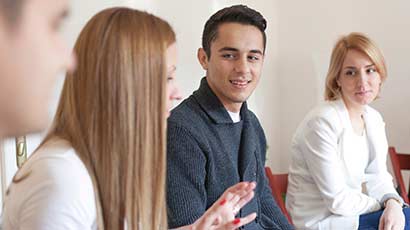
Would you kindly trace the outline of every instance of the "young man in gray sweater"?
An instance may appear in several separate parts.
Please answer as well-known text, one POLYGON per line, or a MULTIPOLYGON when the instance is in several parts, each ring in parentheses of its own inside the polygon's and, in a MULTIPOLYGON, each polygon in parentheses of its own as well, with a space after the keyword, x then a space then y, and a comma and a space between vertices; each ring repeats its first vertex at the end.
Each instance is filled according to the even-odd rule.
POLYGON ((246 216, 253 212, 257 212, 257 218, 251 223, 243 227, 243 229, 293 229, 278 207, 272 196, 264 171, 266 148, 266 141, 264 132, 257 118, 247 107, 246 101, 258 84, 263 63, 266 44, 266 21, 260 13, 243 5, 235 5, 221 10, 216 13, 206 22, 202 39, 202 47, 198 51, 198 59, 207 75, 201 80, 199 89, 172 111, 168 124, 167 164, 168 164, 167 192, 169 227, 174 228, 192 223, 202 215, 218 198, 227 188, 241 181, 254 181, 258 184, 255 193, 255 198, 236 213, 238 217, 246 216))

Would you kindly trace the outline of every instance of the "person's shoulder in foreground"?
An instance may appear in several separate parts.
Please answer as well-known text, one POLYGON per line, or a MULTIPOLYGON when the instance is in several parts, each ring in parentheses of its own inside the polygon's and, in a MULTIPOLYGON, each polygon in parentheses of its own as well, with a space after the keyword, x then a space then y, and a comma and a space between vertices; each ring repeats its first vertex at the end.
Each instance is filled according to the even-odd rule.
POLYGON ((84 165, 67 141, 59 139, 53 139, 35 152, 31 158, 14 177, 13 182, 8 191, 5 200, 4 229, 14 229, 17 225, 22 229, 42 230, 63 229, 93 229, 96 221, 96 210, 95 199, 92 181, 84 165), (11 205, 6 205, 12 200, 11 205))

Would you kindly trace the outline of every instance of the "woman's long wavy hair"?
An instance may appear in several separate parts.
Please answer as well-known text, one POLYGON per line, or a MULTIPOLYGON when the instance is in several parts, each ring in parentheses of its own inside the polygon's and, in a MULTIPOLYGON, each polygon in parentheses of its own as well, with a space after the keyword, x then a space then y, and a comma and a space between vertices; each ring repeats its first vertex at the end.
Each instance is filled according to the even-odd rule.
POLYGON ((167 229, 167 221, 165 191, 166 169, 166 141, 165 137, 166 127, 166 104, 165 100, 166 84, 166 50, 175 40, 175 33, 167 22, 151 14, 128 8, 110 8, 99 13, 90 20, 82 31, 76 43, 74 50, 78 58, 76 72, 67 74, 54 122, 43 144, 54 137, 58 137, 67 140, 72 146, 85 165, 92 178, 96 197, 98 229, 123 230, 126 223, 128 229, 167 229))

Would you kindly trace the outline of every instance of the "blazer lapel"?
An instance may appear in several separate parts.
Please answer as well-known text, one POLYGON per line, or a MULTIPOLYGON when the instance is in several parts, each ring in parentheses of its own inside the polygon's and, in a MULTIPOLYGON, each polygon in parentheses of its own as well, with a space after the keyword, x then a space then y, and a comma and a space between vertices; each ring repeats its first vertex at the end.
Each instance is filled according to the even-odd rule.
POLYGON ((346 175, 346 182, 353 188, 358 184, 357 181, 362 179, 357 177, 358 172, 355 171, 356 167, 352 167, 351 163, 355 161, 356 158, 355 153, 355 149, 354 151, 355 146, 352 146, 352 139, 351 139, 354 134, 349 114, 342 99, 332 102, 334 107, 336 110, 342 125, 342 129, 339 136, 338 145, 339 156, 344 166, 344 170, 346 175))
POLYGON ((331 102, 333 107, 336 109, 338 115, 344 129, 352 129, 352 127, 349 115, 346 107, 342 99, 341 99, 331 102))
MULTIPOLYGON (((385 123, 381 121, 378 121, 370 112, 368 107, 365 112, 363 117, 365 121, 366 126, 366 130, 368 138, 369 148, 369 164, 377 164, 376 159, 384 159, 386 154, 387 154, 388 148, 387 140, 385 134, 385 123), (381 158, 376 156, 383 156, 381 158)), ((386 163, 380 160, 379 164, 384 164, 386 163)))

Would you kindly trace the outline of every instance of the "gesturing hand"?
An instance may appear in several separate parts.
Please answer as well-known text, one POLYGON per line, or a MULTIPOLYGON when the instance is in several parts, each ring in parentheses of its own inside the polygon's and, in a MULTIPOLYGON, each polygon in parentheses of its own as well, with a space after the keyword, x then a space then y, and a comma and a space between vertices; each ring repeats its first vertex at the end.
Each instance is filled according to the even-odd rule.
POLYGON ((249 202, 254 196, 254 190, 257 184, 253 182, 241 182, 227 189, 217 201, 206 211, 202 217, 198 219, 195 223, 189 226, 188 229, 197 230, 233 230, 241 226, 248 224, 256 218, 256 213, 252 213, 245 217, 235 219, 235 216, 243 206, 249 202))

